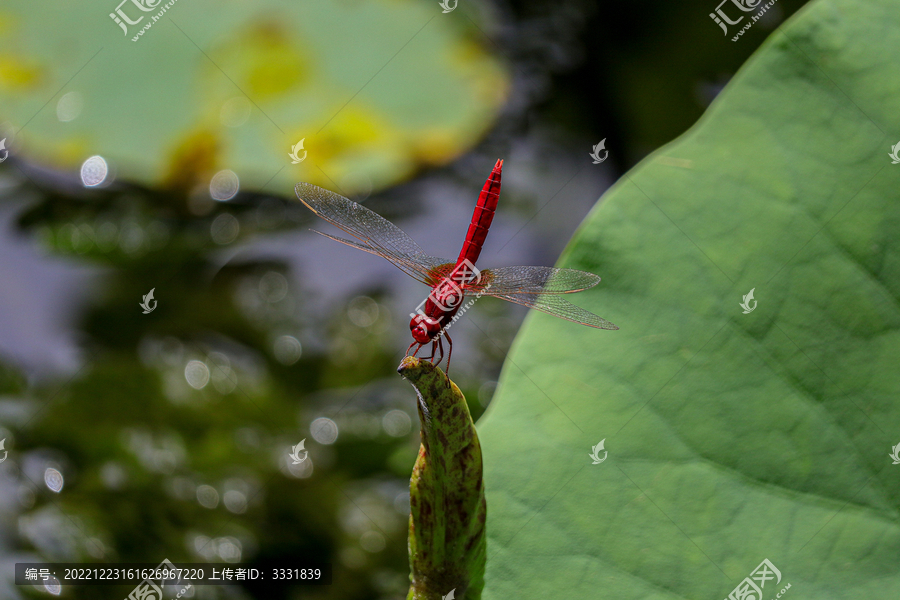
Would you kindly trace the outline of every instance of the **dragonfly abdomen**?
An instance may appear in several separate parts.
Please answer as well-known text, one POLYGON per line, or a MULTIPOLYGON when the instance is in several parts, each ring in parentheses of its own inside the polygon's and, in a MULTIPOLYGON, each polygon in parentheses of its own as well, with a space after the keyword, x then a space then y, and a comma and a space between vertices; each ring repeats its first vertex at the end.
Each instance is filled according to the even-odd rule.
POLYGON ((465 240, 457 261, 457 266, 467 259, 473 266, 479 256, 489 230, 498 202, 501 183, 502 160, 498 160, 486 181, 479 196, 465 240))

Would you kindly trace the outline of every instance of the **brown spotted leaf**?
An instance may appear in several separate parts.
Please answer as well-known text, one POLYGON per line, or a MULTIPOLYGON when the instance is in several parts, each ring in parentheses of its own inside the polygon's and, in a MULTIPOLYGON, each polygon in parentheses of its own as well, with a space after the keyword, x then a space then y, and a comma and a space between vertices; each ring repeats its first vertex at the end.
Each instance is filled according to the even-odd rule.
POLYGON ((464 397, 456 385, 449 381, 439 368, 411 356, 402 361, 398 370, 416 389, 421 427, 421 448, 410 479, 411 511, 409 530, 409 548, 411 572, 411 583, 408 600, 480 600, 483 585, 486 545, 485 529, 486 511, 482 474, 482 455, 476 431, 464 397))

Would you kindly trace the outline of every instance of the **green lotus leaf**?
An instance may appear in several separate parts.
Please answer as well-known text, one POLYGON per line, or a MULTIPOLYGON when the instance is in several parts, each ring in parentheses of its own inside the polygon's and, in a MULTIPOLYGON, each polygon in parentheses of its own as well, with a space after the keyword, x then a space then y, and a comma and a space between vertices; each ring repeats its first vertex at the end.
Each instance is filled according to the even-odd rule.
POLYGON ((900 441, 900 202, 900 169, 886 155, 900 136, 900 4, 886 0, 816 0, 774 33, 733 79, 694 128, 628 172, 589 215, 559 263, 603 276, 600 286, 576 296, 576 303, 620 325, 620 331, 598 331, 535 313, 528 318, 505 365, 496 397, 477 427, 485 458, 485 484, 490 513, 485 600, 513 598, 724 599, 755 571, 764 598, 804 598, 891 598, 900 595, 900 470, 886 454, 900 441), (584 455, 604 437, 609 458, 596 466, 584 455), (739 305, 751 288, 756 290, 748 312, 739 305), (772 578, 758 577, 761 564, 772 578))

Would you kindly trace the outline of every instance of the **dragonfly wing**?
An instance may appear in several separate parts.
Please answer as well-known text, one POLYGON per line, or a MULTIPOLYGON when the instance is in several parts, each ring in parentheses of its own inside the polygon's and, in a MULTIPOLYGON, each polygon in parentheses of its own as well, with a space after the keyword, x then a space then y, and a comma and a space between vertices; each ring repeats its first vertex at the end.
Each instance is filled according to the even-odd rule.
POLYGON ((373 247, 350 240, 331 235, 317 230, 312 230, 313 232, 356 249, 385 258, 412 277, 426 285, 433 286, 435 282, 448 274, 452 271, 454 264, 447 259, 434 258, 434 264, 428 270, 427 275, 422 272, 421 264, 412 263, 408 263, 392 256, 386 256, 384 252, 377 250, 373 247))
POLYGON ((616 325, 567 301, 560 294, 507 294, 499 295, 491 294, 489 290, 485 295, 490 295, 553 315, 573 322, 601 329, 614 330, 620 329, 616 325))
POLYGON ((300 182, 295 187, 295 191, 301 202, 321 217, 359 240, 362 244, 323 234, 332 239, 385 258, 409 275, 427 285, 432 285, 440 279, 441 268, 452 261, 427 255, 406 233, 386 219, 366 208, 338 194, 311 184, 300 182))
POLYGON ((494 296, 540 294, 558 294, 578 292, 591 288, 600 282, 600 277, 591 273, 572 269, 564 269, 548 267, 524 266, 515 266, 481 271, 481 279, 466 286, 472 291, 494 296))
POLYGON ((586 290, 600 283, 600 277, 584 271, 546 267, 533 267, 515 266, 481 271, 479 280, 467 285, 467 292, 474 292, 499 298, 551 314, 567 320, 597 328, 613 330, 618 329, 616 325, 565 300, 561 295, 586 290))

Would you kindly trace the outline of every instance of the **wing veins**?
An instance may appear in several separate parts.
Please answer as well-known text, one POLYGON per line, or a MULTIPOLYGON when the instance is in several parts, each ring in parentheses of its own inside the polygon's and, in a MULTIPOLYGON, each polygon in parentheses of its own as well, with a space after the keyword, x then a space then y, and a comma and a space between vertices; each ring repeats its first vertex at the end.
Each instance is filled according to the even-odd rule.
POLYGON ((323 188, 306 183, 299 183, 294 189, 299 200, 317 215, 363 243, 359 244, 320 232, 320 234, 355 248, 381 256, 412 277, 427 285, 432 285, 436 281, 434 272, 451 261, 428 255, 401 229, 376 213, 344 197, 323 188))

